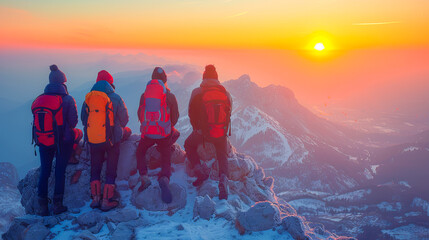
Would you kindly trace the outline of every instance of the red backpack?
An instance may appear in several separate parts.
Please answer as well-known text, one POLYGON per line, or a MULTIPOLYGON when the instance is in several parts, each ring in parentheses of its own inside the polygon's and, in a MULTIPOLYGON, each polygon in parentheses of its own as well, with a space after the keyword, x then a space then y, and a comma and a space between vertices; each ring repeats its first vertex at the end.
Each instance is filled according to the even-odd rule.
POLYGON ((146 87, 144 94, 144 100, 143 104, 139 107, 138 112, 139 119, 141 123, 140 129, 142 138, 146 136, 153 139, 161 139, 166 137, 170 135, 172 126, 171 125, 170 114, 170 110, 167 104, 166 93, 167 95, 167 88, 161 80, 154 79, 149 81, 146 87))
POLYGON ((202 101, 203 115, 202 128, 204 135, 213 138, 219 138, 227 135, 228 129, 230 125, 231 107, 231 103, 227 95, 226 89, 220 85, 216 85, 218 86, 202 87, 202 93, 201 97, 202 101))
POLYGON ((33 115, 33 141, 36 145, 40 146, 40 145, 49 147, 54 145, 58 143, 58 126, 63 126, 62 101, 62 97, 57 95, 52 95, 42 94, 34 100, 31 107, 33 115))

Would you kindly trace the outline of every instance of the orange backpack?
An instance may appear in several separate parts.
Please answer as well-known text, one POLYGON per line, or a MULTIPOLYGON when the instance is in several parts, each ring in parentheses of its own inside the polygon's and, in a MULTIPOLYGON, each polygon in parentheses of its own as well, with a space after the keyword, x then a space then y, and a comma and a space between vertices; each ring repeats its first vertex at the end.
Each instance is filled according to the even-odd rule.
POLYGON ((86 135, 86 139, 89 143, 94 144, 100 144, 107 143, 112 144, 111 141, 114 123, 113 110, 112 103, 110 99, 105 92, 97 91, 92 91, 87 94, 85 98, 87 118, 86 124, 84 127, 86 135))

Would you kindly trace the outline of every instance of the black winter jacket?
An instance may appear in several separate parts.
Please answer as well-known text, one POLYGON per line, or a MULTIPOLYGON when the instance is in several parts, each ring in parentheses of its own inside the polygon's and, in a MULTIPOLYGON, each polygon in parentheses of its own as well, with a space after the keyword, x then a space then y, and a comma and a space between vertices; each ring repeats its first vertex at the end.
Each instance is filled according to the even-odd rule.
MULTIPOLYGON (((202 101, 201 97, 202 91, 202 87, 208 86, 208 87, 212 86, 221 85, 221 83, 216 79, 204 79, 200 85, 200 87, 196 88, 192 91, 191 97, 189 103, 188 110, 188 114, 193 130, 199 130, 201 129, 201 125, 200 121, 202 120, 201 111, 202 107, 201 105, 202 101)), ((231 109, 232 107, 232 98, 229 92, 227 91, 226 93, 229 100, 231 104, 231 109)))

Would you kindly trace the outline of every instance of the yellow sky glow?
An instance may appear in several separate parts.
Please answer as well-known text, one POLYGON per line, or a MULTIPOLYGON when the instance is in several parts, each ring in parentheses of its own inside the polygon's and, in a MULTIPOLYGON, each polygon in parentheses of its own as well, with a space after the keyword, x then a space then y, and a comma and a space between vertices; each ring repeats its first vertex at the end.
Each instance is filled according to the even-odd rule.
POLYGON ((46 1, 29 2, 17 0, 18 1, 4 1, 0 6, 0 46, 5 47, 14 45, 109 48, 182 48, 283 49, 302 50, 313 49, 316 41, 324 42, 326 49, 351 49, 373 47, 429 47, 429 21, 427 17, 429 10, 429 1, 415 0, 408 1, 388 0, 372 1, 368 0, 354 1, 327 0, 323 1, 283 1, 279 0, 263 1, 251 1, 239 0, 217 1, 213 0, 203 1, 131 1, 118 3, 111 1, 77 1, 53 4, 46 1))

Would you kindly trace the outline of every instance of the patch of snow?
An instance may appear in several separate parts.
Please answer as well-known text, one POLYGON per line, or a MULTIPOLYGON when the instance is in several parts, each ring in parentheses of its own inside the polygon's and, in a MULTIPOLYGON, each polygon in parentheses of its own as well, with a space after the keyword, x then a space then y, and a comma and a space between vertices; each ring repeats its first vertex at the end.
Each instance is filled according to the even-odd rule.
POLYGON ((377 206, 380 210, 388 212, 393 212, 400 211, 402 208, 402 206, 400 202, 392 203, 384 202, 380 202, 382 203, 377 204, 377 206))
POLYGON ((426 215, 429 216, 429 202, 420 198, 414 198, 412 204, 411 204, 412 206, 421 207, 425 212, 426 210, 426 215))
POLYGON ((396 131, 392 129, 381 126, 375 126, 374 128, 378 130, 383 133, 395 133, 396 131))
POLYGON ((323 200, 328 201, 336 201, 340 200, 345 201, 357 201, 363 199, 365 196, 370 194, 372 190, 368 189, 362 189, 360 190, 359 190, 343 194, 339 195, 335 195, 324 198, 323 200))
POLYGON ((415 151, 421 149, 419 147, 411 146, 409 147, 404 149, 403 152, 410 152, 415 151))
POLYGON ((404 124, 411 127, 416 126, 413 124, 408 122, 404 122, 404 124))
POLYGON ((374 178, 371 173, 370 170, 366 169, 365 169, 364 173, 365 177, 369 180, 374 178))
POLYGON ((408 188, 412 188, 411 187, 408 183, 409 182, 404 181, 400 181, 399 184, 408 188))
POLYGON ((375 174, 377 173, 377 168, 381 165, 371 165, 371 169, 374 175, 375 174))
POLYGON ((261 133, 265 133, 269 130, 273 132, 278 139, 277 145, 271 144, 266 144, 262 153, 267 156, 272 156, 272 160, 283 164, 289 160, 302 161, 305 156, 298 158, 290 158, 294 152, 293 148, 286 136, 283 129, 280 125, 280 123, 259 109, 253 106, 250 106, 236 112, 231 119, 234 129, 240 129, 234 131, 234 136, 240 144, 240 146, 244 146, 251 138, 261 133))
POLYGON ((406 218, 407 217, 412 217, 419 216, 422 214, 419 212, 407 212, 409 213, 405 213, 406 218))
POLYGON ((429 229, 421 226, 413 225, 415 224, 411 224, 409 225, 403 226, 389 230, 382 230, 382 232, 391 236, 398 240, 415 240, 428 239, 429 237, 429 229))
POLYGON ((290 201, 288 203, 298 211, 310 211, 317 212, 321 211, 326 212, 326 203, 323 201, 315 199, 307 198, 303 199, 299 199, 290 201))

